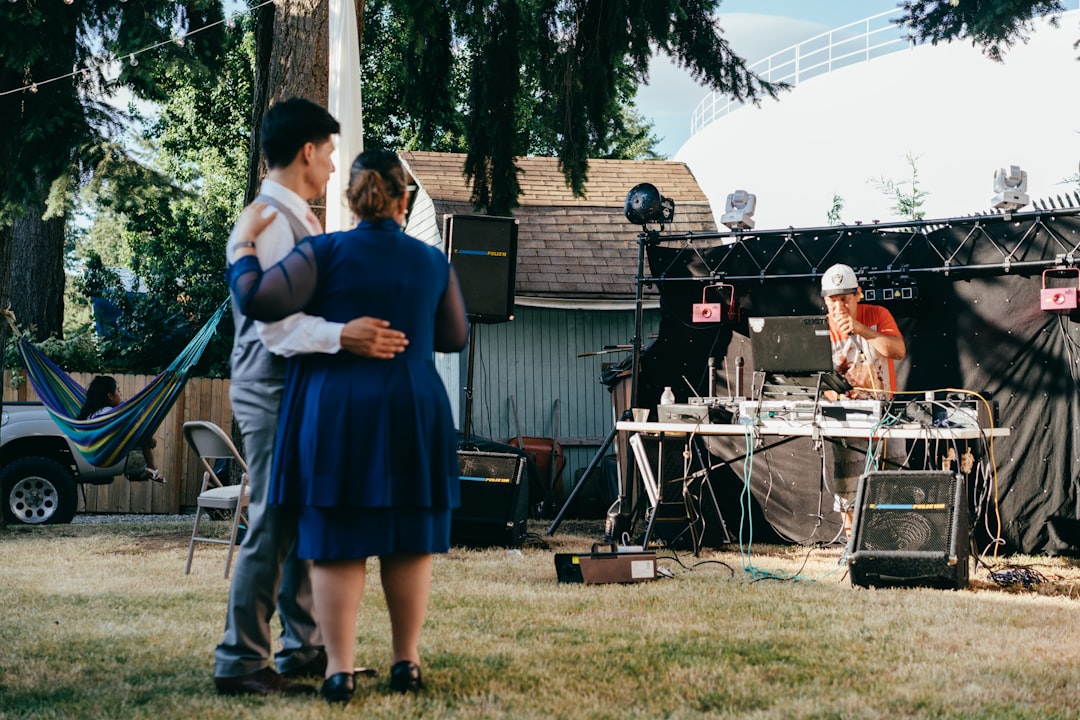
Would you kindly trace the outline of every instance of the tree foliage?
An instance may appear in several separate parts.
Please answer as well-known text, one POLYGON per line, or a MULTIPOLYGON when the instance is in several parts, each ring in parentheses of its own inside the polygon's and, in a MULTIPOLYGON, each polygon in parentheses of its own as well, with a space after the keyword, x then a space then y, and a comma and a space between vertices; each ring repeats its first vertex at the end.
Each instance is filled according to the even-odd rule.
POLYGON ((730 48, 712 14, 720 4, 714 0, 496 0, 480 3, 457 0, 385 0, 389 13, 401 23, 410 44, 400 54, 408 70, 399 85, 402 102, 417 119, 416 136, 422 146, 459 127, 454 115, 460 113, 467 157, 466 173, 473 185, 472 201, 478 209, 493 214, 507 214, 516 206, 519 189, 514 158, 528 154, 534 143, 553 148, 573 192, 584 193, 589 158, 598 151, 618 152, 631 120, 622 111, 629 91, 647 78, 649 61, 657 48, 675 58, 695 79, 713 89, 750 102, 775 96, 781 87, 758 78, 730 48), (455 60, 464 64, 468 90, 462 104, 454 89, 460 87, 462 70, 455 60))
MULTIPOLYGON (((159 370, 168 364, 229 294, 223 278, 225 244, 231 223, 240 210, 247 176, 253 75, 254 39, 243 21, 240 28, 223 39, 223 61, 212 85, 194 81, 190 73, 169 67, 156 79, 156 86, 165 98, 156 116, 145 128, 143 140, 150 155, 149 167, 130 163, 124 172, 114 172, 94 185, 99 221, 113 228, 116 217, 122 221, 124 243, 130 250, 130 269, 146 284, 135 294, 93 254, 81 287, 86 295, 108 299, 121 310, 116 326, 102 341, 103 360, 111 366, 159 370)), ((220 374, 226 370, 231 339, 231 322, 224 320, 197 371, 220 374)))
MULTIPOLYGON (((361 57, 363 89, 365 146, 371 148, 408 149, 468 153, 469 111, 473 94, 484 95, 494 91, 473 88, 474 64, 483 55, 460 41, 442 61, 449 63, 449 87, 446 106, 425 107, 414 94, 416 86, 411 77, 425 61, 417 51, 416 18, 395 13, 392 0, 367 0, 366 5, 361 57)), ((619 78, 617 98, 612 110, 609 133, 604 142, 593 142, 586 153, 589 158, 628 159, 655 159, 658 140, 653 133, 653 126, 640 115, 633 104, 637 86, 624 76, 619 78)), ((524 75, 518 78, 520 86, 512 108, 500 108, 514 119, 517 155, 556 157, 560 151, 559 131, 550 112, 544 108, 539 77, 524 75)))
POLYGON ((410 88, 409 76, 419 70, 413 64, 417 52, 415 39, 410 33, 415 24, 412 18, 394 13, 390 0, 367 0, 365 4, 364 29, 361 41, 361 72, 363 99, 363 130, 365 147, 372 149, 418 149, 441 152, 466 152, 465 131, 461 109, 468 88, 468 72, 464 52, 453 53, 445 60, 451 64, 447 75, 451 86, 446 95, 448 107, 436 109, 415 109, 415 98, 405 98, 406 90, 410 88))
POLYGON ((104 101, 123 86, 139 97, 161 99, 152 77, 164 67, 185 67, 195 74, 211 70, 222 11, 220 0, 189 0, 182 4, 161 0, 118 3, 111 0, 81 0, 71 3, 18 0, 0 4, 0 108, 7 130, 0 139, 0 234, 5 246, 0 265, 0 303, 10 298, 17 315, 36 327, 38 338, 60 333, 62 313, 64 225, 81 188, 90 177, 103 172, 112 157, 112 142, 129 118, 104 101), (180 44, 169 41, 179 34, 205 28, 198 41, 180 44), (11 294, 13 280, 19 281, 11 294))
POLYGON ((826 223, 829 225, 837 225, 842 224, 841 216, 844 206, 844 201, 841 195, 834 192, 830 209, 826 215, 826 223))
POLYGON ((906 158, 911 171, 910 180, 898 181, 883 177, 871 181, 881 193, 892 200, 893 204, 891 208, 896 215, 905 219, 920 220, 925 218, 924 203, 930 193, 922 188, 919 184, 917 158, 908 152, 906 158))
POLYGON ((0 87, 6 90, 30 84, 30 90, 0 96, 0 107, 11 126, 0 143, 5 160, 0 182, 0 224, 23 212, 26 203, 43 203, 56 186, 73 191, 51 195, 56 203, 48 209, 56 216, 70 209, 75 192, 103 160, 103 139, 115 136, 129 118, 103 100, 125 87, 144 99, 163 100, 165 95, 153 78, 164 68, 184 68, 208 80, 214 72, 215 49, 221 41, 221 25, 207 27, 223 18, 220 0, 191 0, 180 5, 164 0, 118 3, 108 0, 84 0, 74 3, 20 1, 0 4, 0 37, 5 51, 0 56, 0 87), (197 40, 180 45, 168 40, 178 34, 206 27, 197 40), (43 189, 35 186, 33 181, 40 176, 48 181, 43 189), (133 64, 131 54, 161 44, 139 55, 133 64))
MULTIPOLYGON (((916 38, 934 44, 955 39, 970 39, 973 45, 982 47, 985 56, 1001 62, 1005 51, 1018 41, 1025 42, 1033 28, 1033 19, 1061 13, 1065 8, 1061 0, 906 0, 900 4, 908 16, 898 22, 909 27, 916 38)), ((1050 21, 1056 25, 1056 20, 1052 17, 1050 21)))

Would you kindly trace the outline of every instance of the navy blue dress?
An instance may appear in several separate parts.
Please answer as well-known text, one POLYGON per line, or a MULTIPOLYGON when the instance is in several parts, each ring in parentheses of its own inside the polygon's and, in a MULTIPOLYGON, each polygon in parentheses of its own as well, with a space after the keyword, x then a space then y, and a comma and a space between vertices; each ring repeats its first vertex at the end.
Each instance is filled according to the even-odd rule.
POLYGON ((433 351, 454 352, 464 348, 468 331, 460 288, 445 253, 403 233, 393 220, 362 222, 353 230, 308 238, 280 263, 262 274, 255 256, 242 258, 230 268, 229 280, 242 311, 258 320, 277 320, 299 310, 342 323, 363 315, 389 320, 392 327, 405 332, 410 344, 392 360, 363 359, 350 353, 301 355, 289 359, 269 495, 271 505, 297 507, 300 519, 298 553, 301 558, 320 560, 359 558, 401 552, 445 552, 449 547, 450 511, 460 504, 456 435, 448 397, 433 363, 433 351))

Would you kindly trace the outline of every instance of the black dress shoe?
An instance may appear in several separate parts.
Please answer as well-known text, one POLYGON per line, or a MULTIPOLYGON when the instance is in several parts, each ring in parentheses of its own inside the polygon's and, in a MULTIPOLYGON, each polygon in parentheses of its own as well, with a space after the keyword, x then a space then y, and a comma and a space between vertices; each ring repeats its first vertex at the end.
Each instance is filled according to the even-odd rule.
POLYGON ((407 660, 403 660, 394 664, 391 669, 390 678, 390 689, 400 692, 416 692, 423 689, 423 685, 420 667, 416 664, 407 660))
POLYGON ((292 681, 281 676, 270 668, 264 668, 256 672, 248 675, 233 677, 214 677, 216 691, 223 695, 311 695, 316 693, 315 688, 309 685, 292 681))
POLYGON ((355 688, 354 673, 344 672, 333 674, 324 681, 320 693, 327 702, 334 704, 347 704, 353 696, 355 688))

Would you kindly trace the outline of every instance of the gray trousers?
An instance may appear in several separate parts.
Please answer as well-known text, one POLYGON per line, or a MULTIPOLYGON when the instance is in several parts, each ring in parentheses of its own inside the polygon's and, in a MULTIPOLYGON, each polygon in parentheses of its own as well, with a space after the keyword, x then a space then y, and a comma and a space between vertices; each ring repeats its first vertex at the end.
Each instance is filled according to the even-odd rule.
MULTIPOLYGON (((854 508, 860 477, 866 472, 869 444, 867 440, 859 439, 844 439, 831 443, 833 460, 834 510, 838 512, 845 512, 854 508)), ((874 460, 871 466, 881 470, 891 470, 902 469, 906 456, 905 441, 898 439, 889 439, 883 443, 880 439, 874 442, 874 460), (882 451, 884 447, 886 462, 882 462, 882 451)))
POLYGON ((234 415, 243 436, 251 493, 246 534, 235 558, 228 601, 224 637, 215 650, 215 677, 233 677, 251 674, 267 666, 271 651, 270 621, 276 608, 282 625, 281 648, 274 656, 278 672, 288 672, 314 659, 323 644, 312 611, 312 596, 307 563, 296 558, 297 521, 294 509, 268 506, 268 490, 283 388, 280 382, 233 382, 229 393, 234 415))

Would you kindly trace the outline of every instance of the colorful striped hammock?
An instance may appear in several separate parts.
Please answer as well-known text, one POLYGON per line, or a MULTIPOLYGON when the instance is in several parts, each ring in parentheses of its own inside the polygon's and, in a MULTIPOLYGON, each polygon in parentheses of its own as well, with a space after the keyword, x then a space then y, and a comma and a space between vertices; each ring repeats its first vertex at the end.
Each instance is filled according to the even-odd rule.
POLYGON ((17 335, 17 349, 30 382, 53 419, 87 461, 96 466, 106 467, 118 464, 132 450, 139 447, 154 433, 176 401, 188 379, 191 370, 198 361, 216 330, 217 325, 229 305, 227 300, 215 312, 172 363, 139 392, 107 412, 90 419, 76 420, 86 397, 86 390, 40 351, 25 335, 17 335))

